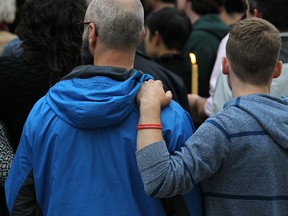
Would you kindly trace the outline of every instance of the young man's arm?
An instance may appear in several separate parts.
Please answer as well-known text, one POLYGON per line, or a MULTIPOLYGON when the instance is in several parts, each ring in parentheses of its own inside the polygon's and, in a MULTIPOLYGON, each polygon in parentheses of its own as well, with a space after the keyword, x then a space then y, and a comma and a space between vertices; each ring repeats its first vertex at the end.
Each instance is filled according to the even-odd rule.
MULTIPOLYGON (((137 95, 137 99, 140 107, 140 111, 141 115, 140 114, 139 124, 161 124, 161 120, 160 115, 161 111, 161 107, 166 106, 172 100, 172 95, 170 91, 165 93, 161 81, 156 81, 150 80, 143 83, 141 89, 137 95), (149 82, 150 86, 146 87, 149 82)), ((138 150, 154 142, 158 141, 163 140, 162 131, 163 130, 151 129, 138 130, 137 143, 137 150, 138 150)))
MULTIPOLYGON (((141 116, 139 122, 140 125, 148 126, 152 124, 152 126, 156 124, 156 128, 152 129, 140 129, 138 139, 139 137, 141 147, 151 143, 157 140, 166 140, 167 152, 170 154, 176 150, 180 150, 184 143, 191 135, 195 130, 189 114, 185 112, 181 107, 172 102, 167 109, 160 110, 161 108, 169 103, 172 96, 170 92, 164 93, 162 84, 158 81, 144 82, 140 92, 139 91, 138 97, 140 104, 140 110, 141 116), (161 127, 157 129, 157 125, 161 125, 161 121, 163 128, 161 131, 161 127), (163 137, 161 136, 163 131, 163 137)), ((183 195, 178 195, 164 199, 162 200, 168 215, 194 215, 196 216, 203 215, 202 198, 200 188, 197 184, 193 190, 183 195)), ((151 188, 157 188, 158 184, 154 184, 151 188)), ((149 158, 142 158, 144 159, 149 161, 149 158)))
MULTIPOLYGON (((138 130, 137 145, 137 149, 136 156, 139 169, 146 192, 149 196, 161 198, 189 192, 198 182, 211 176, 221 167, 222 162, 229 152, 229 142, 223 131, 219 130, 219 123, 216 119, 205 122, 186 142, 184 147, 180 150, 170 154, 167 149, 166 144, 162 136, 162 130, 154 129, 150 129, 138 130)), ((143 85, 138 96, 140 107, 140 124, 160 123, 160 111, 161 105, 166 105, 170 99, 170 95, 165 94, 161 86, 154 81, 150 81, 143 85)))

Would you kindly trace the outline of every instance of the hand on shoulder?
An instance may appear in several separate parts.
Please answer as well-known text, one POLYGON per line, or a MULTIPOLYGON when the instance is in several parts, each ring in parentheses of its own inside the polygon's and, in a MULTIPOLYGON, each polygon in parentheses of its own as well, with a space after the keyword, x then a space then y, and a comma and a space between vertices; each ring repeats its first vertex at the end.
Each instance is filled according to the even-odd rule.
POLYGON ((143 108, 160 110, 162 106, 163 107, 164 107, 168 105, 172 99, 172 95, 171 91, 167 91, 167 92, 164 91, 162 82, 159 80, 154 80, 150 79, 150 80, 143 82, 139 91, 137 95, 136 100, 141 109, 143 108))

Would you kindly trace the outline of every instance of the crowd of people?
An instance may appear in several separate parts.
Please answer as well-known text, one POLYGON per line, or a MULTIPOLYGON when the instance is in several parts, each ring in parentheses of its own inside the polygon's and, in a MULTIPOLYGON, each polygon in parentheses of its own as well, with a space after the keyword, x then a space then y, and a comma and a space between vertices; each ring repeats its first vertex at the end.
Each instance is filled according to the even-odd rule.
POLYGON ((288 211, 288 171, 285 165, 288 158, 288 141, 286 117, 288 112, 288 72, 288 21, 285 17, 288 2, 279 0, 60 0, 0 0, 0 192, 0 216, 81 215, 181 216, 226 215, 285 215, 288 211), (191 76, 195 71, 190 58, 191 52, 196 56, 197 76, 191 76), (191 92, 197 82, 197 92, 191 92))

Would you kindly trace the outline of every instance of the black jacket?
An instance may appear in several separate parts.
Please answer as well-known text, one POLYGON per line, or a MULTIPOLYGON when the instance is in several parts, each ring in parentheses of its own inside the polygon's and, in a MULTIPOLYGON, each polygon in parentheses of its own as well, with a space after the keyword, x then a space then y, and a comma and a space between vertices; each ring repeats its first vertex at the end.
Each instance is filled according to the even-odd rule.
POLYGON ((191 85, 192 65, 189 57, 185 58, 185 57, 179 54, 167 54, 169 55, 164 55, 158 58, 154 59, 155 61, 156 62, 169 70, 180 76, 183 80, 186 87, 188 93, 191 93, 191 85))
POLYGON ((155 79, 160 80, 162 81, 165 91, 169 90, 172 92, 173 96, 173 100, 174 100, 180 104, 189 114, 190 112, 189 105, 187 95, 187 91, 183 80, 180 76, 158 64, 148 57, 139 51, 137 51, 136 54, 134 64, 134 68, 148 74, 152 75, 155 79))
POLYGON ((22 132, 23 126, 30 111, 33 105, 43 96, 44 96, 49 88, 49 69, 41 65, 41 63, 33 64, 28 63, 21 57, 17 58, 13 57, 1 57, 0 60, 0 119, 6 124, 10 137, 13 150, 16 151, 20 138, 22 132))

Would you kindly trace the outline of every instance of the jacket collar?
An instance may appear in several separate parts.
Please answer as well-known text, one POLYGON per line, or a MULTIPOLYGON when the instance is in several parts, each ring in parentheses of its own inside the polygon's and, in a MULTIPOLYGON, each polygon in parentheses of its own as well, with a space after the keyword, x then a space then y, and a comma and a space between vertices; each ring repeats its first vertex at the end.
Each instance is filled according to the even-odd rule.
POLYGON ((96 76, 105 76, 113 79, 118 81, 122 81, 126 80, 133 75, 136 71, 137 70, 133 69, 128 70, 124 68, 120 68, 107 66, 84 65, 83 65, 73 69, 71 73, 70 73, 61 79, 63 80, 67 80, 75 78, 90 78, 96 76))

